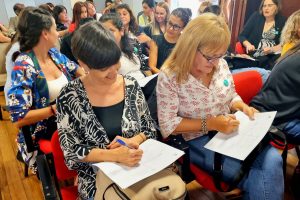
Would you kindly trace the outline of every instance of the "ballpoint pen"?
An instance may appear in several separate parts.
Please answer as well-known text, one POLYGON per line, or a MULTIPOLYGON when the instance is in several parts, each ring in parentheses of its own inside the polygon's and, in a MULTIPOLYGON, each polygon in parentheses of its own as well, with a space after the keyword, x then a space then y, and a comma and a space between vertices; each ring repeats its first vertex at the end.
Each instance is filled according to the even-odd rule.
POLYGON ((127 145, 123 140, 119 139, 118 139, 115 141, 122 145, 128 147, 129 149, 133 149, 133 148, 127 145))

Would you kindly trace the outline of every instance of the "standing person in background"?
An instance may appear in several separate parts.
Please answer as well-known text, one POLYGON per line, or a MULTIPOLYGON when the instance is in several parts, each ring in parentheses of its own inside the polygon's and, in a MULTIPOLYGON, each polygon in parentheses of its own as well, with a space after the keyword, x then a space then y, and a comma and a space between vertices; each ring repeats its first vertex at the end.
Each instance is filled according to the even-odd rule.
POLYGON ((186 25, 187 25, 191 18, 192 14, 191 10, 188 8, 178 8, 174 10, 173 10, 168 20, 165 34, 153 36, 153 37, 150 43, 149 60, 149 66, 152 72, 153 73, 157 73, 161 70, 160 69, 164 62, 170 54, 186 25))
POLYGON ((75 30, 78 25, 80 21, 80 19, 85 18, 87 18, 88 14, 87 13, 87 8, 85 3, 79 1, 75 3, 73 7, 73 14, 72 21, 69 27, 69 32, 71 33, 75 30))
POLYGON ((151 38, 155 35, 160 35, 165 33, 167 25, 167 22, 169 18, 170 13, 168 4, 164 2, 160 2, 155 6, 154 13, 154 19, 148 26, 144 27, 144 31, 146 35, 147 35, 151 38))
MULTIPOLYGON (((157 102, 159 123, 161 132, 164 138, 172 134, 174 135, 181 134, 188 144, 189 148, 191 162, 207 172, 213 175, 214 156, 214 152, 203 147, 214 135, 213 131, 219 131, 229 135, 236 131, 239 127, 239 122, 231 112, 240 111, 244 112, 251 119, 254 117, 255 109, 245 104, 235 90, 233 78, 223 57, 226 53, 230 42, 230 32, 225 20, 221 17, 209 13, 205 13, 191 21, 184 30, 171 54, 165 62, 161 72, 158 76, 157 89, 157 102)), ((282 168, 282 160, 279 153, 275 148, 268 144, 256 157, 249 170, 239 182, 237 187, 243 190, 243 199, 264 200, 282 200, 284 193, 284 180, 282 168)), ((234 182, 236 177, 240 171, 242 161, 237 159, 222 155, 222 163, 221 180, 230 183, 234 182)))
POLYGON ((25 7, 25 5, 20 3, 16 3, 13 7, 13 9, 16 15, 15 17, 11 17, 9 21, 9 30, 13 32, 16 32, 16 30, 19 18, 18 17, 20 13, 25 7))
POLYGON ((154 0, 143 0, 142 3, 143 11, 140 12, 137 16, 137 21, 139 25, 143 27, 148 25, 153 19, 153 12, 155 5, 155 4, 154 0))
POLYGON ((300 41, 300 10, 296 11, 288 18, 288 19, 282 31, 281 37, 281 41, 282 49, 281 56, 282 56, 298 42, 300 41))
POLYGON ((24 160, 35 173, 36 167, 36 160, 37 151, 28 154, 22 130, 22 126, 29 126, 33 137, 37 141, 41 138, 50 140, 53 133, 56 129, 56 123, 55 119, 56 113, 56 98, 62 87, 69 81, 76 77, 84 74, 83 70, 60 53, 55 47, 58 41, 58 35, 56 28, 55 20, 49 12, 43 9, 37 8, 29 8, 28 12, 25 8, 20 17, 17 29, 19 34, 20 51, 13 53, 17 60, 13 60, 15 65, 12 71, 11 78, 11 87, 8 92, 8 103, 11 119, 16 127, 19 128, 19 132, 17 141, 19 150, 24 160))
POLYGON ((274 63, 279 56, 278 52, 282 51, 281 50, 280 39, 281 32, 286 20, 280 13, 281 5, 279 0, 262 0, 261 4, 259 8, 259 12, 254 13, 247 22, 239 36, 239 40, 246 49, 247 54, 251 55, 255 58, 259 60, 259 67, 271 70, 274 64, 274 63))
POLYGON ((89 17, 93 18, 98 21, 100 18, 102 14, 101 13, 97 13, 96 10, 94 3, 91 1, 87 0, 85 3, 88 10, 88 13, 87 11, 88 17, 89 17))

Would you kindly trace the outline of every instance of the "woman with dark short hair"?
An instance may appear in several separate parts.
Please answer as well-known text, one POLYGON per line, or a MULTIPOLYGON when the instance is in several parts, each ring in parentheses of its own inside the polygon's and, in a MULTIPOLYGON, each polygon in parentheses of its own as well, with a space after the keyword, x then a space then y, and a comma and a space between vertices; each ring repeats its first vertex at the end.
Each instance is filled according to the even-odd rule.
POLYGON ((87 199, 94 198, 96 191, 96 175, 90 163, 107 161, 116 162, 129 166, 134 166, 140 161, 143 152, 139 148, 139 144, 150 138, 156 138, 156 131, 146 102, 143 93, 135 79, 128 76, 119 75, 121 51, 111 32, 103 27, 100 22, 92 21, 82 26, 76 30, 72 39, 72 50, 79 63, 87 72, 86 76, 82 77, 71 82, 63 88, 57 100, 58 126, 59 138, 66 162, 67 166, 71 169, 77 170, 78 174, 78 188, 81 199, 87 199), (118 138, 124 140, 132 149, 128 150, 126 146, 120 146, 116 141, 118 138))
POLYGON ((62 87, 69 81, 76 77, 84 74, 83 70, 60 53, 55 47, 58 41, 58 34, 56 30, 56 25, 53 17, 48 11, 38 8, 28 7, 21 14, 18 26, 19 35, 18 40, 20 47, 20 52, 15 52, 13 57, 16 57, 14 66, 11 77, 12 85, 8 92, 8 102, 11 118, 14 124, 19 128, 18 143, 19 150, 23 158, 28 164, 31 169, 35 170, 35 157, 38 152, 28 153, 21 128, 29 125, 33 136, 37 141, 41 138, 46 139, 50 139, 56 128, 55 116, 56 114, 56 107, 55 100, 62 87))

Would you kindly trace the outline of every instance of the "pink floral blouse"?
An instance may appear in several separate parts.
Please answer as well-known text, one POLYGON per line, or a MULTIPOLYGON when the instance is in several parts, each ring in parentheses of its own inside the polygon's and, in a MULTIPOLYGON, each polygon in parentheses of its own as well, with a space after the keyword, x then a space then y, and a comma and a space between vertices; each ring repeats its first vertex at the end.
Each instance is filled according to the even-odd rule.
MULTIPOLYGON (((214 73, 210 84, 208 88, 190 74, 186 82, 179 84, 176 81, 176 76, 168 73, 162 72, 158 75, 157 90, 157 103, 159 124, 163 137, 168 137, 176 128, 180 123, 183 118, 189 118, 198 119, 205 116, 208 117, 230 113, 230 108, 233 102, 241 100, 240 96, 236 92, 232 76, 228 68, 226 61, 222 59, 219 64, 214 73)), ((183 135, 186 141, 203 135, 200 129, 199 132, 184 134, 183 135)))

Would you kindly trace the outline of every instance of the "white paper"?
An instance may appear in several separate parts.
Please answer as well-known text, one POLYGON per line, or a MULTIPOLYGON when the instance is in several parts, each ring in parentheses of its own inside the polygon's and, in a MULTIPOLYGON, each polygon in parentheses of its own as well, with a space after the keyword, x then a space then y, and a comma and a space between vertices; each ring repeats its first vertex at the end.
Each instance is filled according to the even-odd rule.
POLYGON ((205 146, 205 148, 240 160, 244 160, 259 143, 263 138, 266 134, 272 123, 276 115, 276 111, 271 112, 255 113, 255 119, 251 120, 242 112, 239 111, 235 113, 236 118, 240 121, 239 130, 231 134, 217 133, 205 146))
POLYGON ((138 85, 139 83, 140 87, 144 87, 147 83, 158 75, 159 74, 153 74, 155 75, 148 76, 142 79, 139 79, 138 81, 138 85))
POLYGON ((109 178, 123 189, 124 189, 143 179, 148 177, 162 170, 171 164, 179 158, 184 154, 184 152, 161 142, 152 139, 148 139, 139 146, 143 151, 143 155, 141 160, 138 166, 134 167, 128 167, 118 163, 110 162, 103 162, 92 164, 97 167, 105 173, 109 178))

